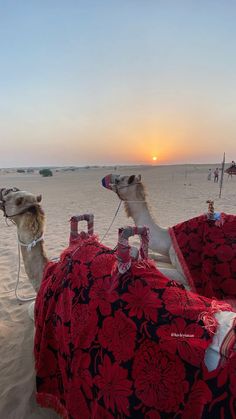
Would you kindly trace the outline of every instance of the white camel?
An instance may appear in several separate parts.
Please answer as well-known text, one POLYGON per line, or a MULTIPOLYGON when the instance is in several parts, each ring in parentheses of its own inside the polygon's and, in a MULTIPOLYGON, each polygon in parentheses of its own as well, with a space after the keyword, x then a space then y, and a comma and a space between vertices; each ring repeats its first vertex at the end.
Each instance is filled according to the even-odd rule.
POLYGON ((132 218, 136 226, 147 226, 149 229, 149 248, 154 251, 166 257, 167 262, 171 263, 173 269, 164 268, 158 267, 162 273, 182 284, 189 290, 189 287, 178 258, 173 247, 171 238, 169 234, 168 228, 163 228, 156 223, 151 215, 147 201, 145 189, 141 181, 141 175, 122 176, 116 175, 111 175, 110 189, 116 193, 120 200, 124 201, 125 210, 128 217, 132 218))
MULTIPOLYGON (((26 273, 30 281, 36 292, 38 292, 43 276, 44 269, 48 261, 47 257, 44 250, 44 244, 43 235, 45 219, 44 213, 40 205, 41 199, 41 195, 36 196, 29 192, 12 190, 0 189, 0 209, 3 211, 4 215, 15 223, 26 273)), ((215 369, 221 357, 220 350, 221 345, 227 334, 232 329, 232 325, 236 315, 233 311, 219 311, 214 314, 218 322, 218 327, 211 344, 205 354, 205 361, 209 369, 215 369)), ((124 191, 130 185, 134 186, 132 197, 134 201, 144 201, 145 196, 143 191, 143 187, 140 182, 141 178, 133 176, 134 177, 124 177, 117 182, 116 185, 123 185, 123 189, 119 189, 117 192, 121 198, 121 190, 124 191), (136 187, 137 181, 140 186, 136 187)), ((147 204, 144 202, 141 204, 146 213, 146 217, 138 217, 138 209, 135 219, 138 220, 138 224, 149 224, 149 227, 155 227, 154 231, 158 231, 162 240, 166 240, 165 245, 162 245, 163 253, 168 254, 168 244, 170 241, 167 234, 164 229, 157 227, 151 217, 147 208, 147 204)), ((127 211, 137 209, 137 208, 131 200, 125 203, 127 211)), ((156 242, 156 249, 160 250, 160 245, 158 248, 158 241, 152 236, 152 245, 156 242)), ((124 201, 124 194, 122 194, 124 201)))

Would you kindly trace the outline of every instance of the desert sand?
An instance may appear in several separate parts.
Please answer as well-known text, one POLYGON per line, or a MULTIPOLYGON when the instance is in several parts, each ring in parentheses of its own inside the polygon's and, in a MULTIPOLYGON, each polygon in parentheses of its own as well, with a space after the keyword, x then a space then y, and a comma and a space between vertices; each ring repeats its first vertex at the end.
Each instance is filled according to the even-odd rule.
MULTIPOLYGON (((207 211, 206 200, 211 199, 215 201, 215 210, 236 214, 236 176, 229 180, 225 175, 221 199, 219 196, 219 184, 207 180, 208 169, 217 165, 195 165, 171 166, 129 167, 112 169, 102 168, 81 169, 71 172, 55 171, 52 178, 43 178, 37 173, 21 173, 0 171, 0 188, 15 186, 19 188, 36 194, 41 193, 43 197, 42 205, 46 214, 45 247, 50 258, 56 257, 68 245, 69 231, 69 220, 71 216, 86 213, 93 213, 95 217, 95 231, 101 239, 107 233, 103 243, 113 248, 117 242, 117 231, 120 226, 132 224, 132 220, 128 220, 122 206, 111 228, 107 231, 117 209, 119 201, 116 195, 100 186, 102 177, 111 172, 127 175, 141 173, 143 182, 146 186, 148 197, 153 216, 161 226, 171 226, 183 220, 197 216, 207 211)), ((27 309, 30 303, 22 303, 17 300, 14 292, 17 276, 19 256, 15 226, 5 220, 0 213, 0 270, 1 274, 0 293, 0 419, 29 419, 48 418, 52 419, 58 417, 53 411, 40 408, 34 400, 35 380, 33 352, 33 346, 34 326, 28 315, 27 309)), ((25 297, 35 294, 25 275, 22 265, 18 294, 25 297)))

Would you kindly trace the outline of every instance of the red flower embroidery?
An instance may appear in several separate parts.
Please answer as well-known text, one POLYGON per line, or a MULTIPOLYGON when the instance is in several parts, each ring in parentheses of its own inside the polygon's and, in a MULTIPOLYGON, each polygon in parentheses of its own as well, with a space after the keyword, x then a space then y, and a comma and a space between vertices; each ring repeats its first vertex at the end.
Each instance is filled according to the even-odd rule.
POLYGON ((157 320, 157 309, 162 307, 162 303, 155 292, 153 292, 149 286, 145 286, 140 280, 135 280, 133 285, 128 287, 129 292, 123 295, 123 299, 128 303, 127 308, 130 310, 129 313, 130 316, 135 316, 139 319, 141 319, 143 315, 147 320, 152 320, 156 322, 157 320))
POLYGON ((85 244, 84 245, 82 241, 81 243, 81 247, 79 247, 77 252, 75 254, 75 258, 76 260, 80 260, 82 262, 87 262, 93 259, 95 256, 101 249, 100 244, 99 246, 93 243, 85 242, 85 244))
POLYGON ((194 251, 190 253, 188 257, 188 262, 192 268, 193 270, 194 268, 199 266, 199 253, 195 251, 194 251))
POLYGON ((223 295, 226 295, 230 297, 230 296, 234 297, 236 293, 236 283, 235 279, 231 278, 233 279, 227 279, 219 284, 221 288, 222 292, 223 290, 223 295))
POLYGON ((73 273, 69 274, 68 277, 72 282, 73 280, 72 287, 72 288, 77 287, 84 287, 88 286, 88 267, 83 263, 81 263, 75 262, 73 268, 73 273))
POLYGON ((220 277, 229 278, 230 278, 231 275, 230 271, 230 267, 228 263, 218 263, 220 264, 216 265, 216 272, 220 277))
POLYGON ((145 419, 161 419, 161 418, 160 414, 156 411, 155 410, 151 410, 145 414, 145 419))
POLYGON ((71 366, 74 377, 74 386, 76 385, 77 388, 81 388, 88 399, 92 399, 93 397, 91 389, 93 383, 89 368, 91 361, 90 355, 87 353, 83 353, 82 350, 78 350, 80 351, 76 351, 76 355, 72 360, 72 366, 71 366))
POLYGON ((94 383, 99 389, 98 398, 103 398, 105 407, 113 412, 117 409, 119 413, 129 415, 129 403, 128 398, 132 393, 131 388, 132 384, 127 378, 127 370, 122 368, 116 363, 112 364, 111 361, 107 355, 105 355, 103 365, 99 365, 99 371, 100 375, 97 375, 94 379, 94 383))
POLYGON ((230 360, 228 362, 229 382, 230 382, 230 390, 234 398, 236 397, 236 354, 234 354, 230 360))
POLYGON ((135 341, 136 333, 136 326, 131 319, 127 318, 121 311, 116 311, 114 319, 113 317, 109 317, 104 320, 102 328, 99 333, 99 340, 102 346, 113 352, 114 356, 117 361, 126 361, 132 357, 134 352, 135 341))
POLYGON ((116 260, 114 254, 103 253, 105 254, 100 254, 95 257, 92 261, 90 268, 93 278, 99 278, 106 276, 111 275, 112 268, 116 260))
POLYGON ((93 404, 93 409, 92 418, 101 419, 114 419, 114 415, 110 414, 107 409, 105 409, 97 403, 97 401, 96 400, 93 404))
POLYGON ((197 320, 200 312, 206 310, 206 305, 201 299, 197 297, 197 295, 191 292, 186 292, 186 291, 176 287, 170 287, 172 288, 167 288, 164 292, 162 297, 166 306, 166 310, 173 314, 177 316, 185 317, 192 320, 197 320))
POLYGON ((236 258, 234 258, 231 262, 231 267, 233 275, 235 275, 236 271, 236 258))
POLYGON ((162 351, 156 343, 149 341, 145 341, 140 347, 135 356, 133 367, 133 376, 135 383, 134 382, 137 397, 142 401, 145 406, 151 407, 168 413, 178 411, 180 403, 183 403, 185 394, 188 390, 188 384, 185 378, 185 372, 184 365, 178 357, 170 353, 162 351))
POLYGON ((202 337, 204 333, 204 329, 199 325, 194 323, 194 324, 187 325, 185 321, 181 318, 176 318, 168 325, 160 326, 157 331, 157 334, 160 338, 160 346, 164 351, 168 351, 174 353, 178 350, 180 357, 185 361, 195 366, 200 366, 204 358, 205 350, 209 344, 202 337))
POLYGON ((91 299, 89 304, 91 308, 96 309, 98 306, 100 311, 103 316, 106 316, 111 314, 111 303, 112 303, 117 300, 118 296, 117 292, 113 289, 113 282, 111 278, 105 278, 104 280, 101 278, 96 280, 90 290, 90 299, 91 299))
POLYGON ((192 233, 189 237, 189 243, 187 243, 191 246, 190 247, 193 251, 197 251, 198 253, 200 246, 201 248, 202 242, 202 237, 199 236, 199 234, 192 233))
POLYGON ((221 245, 217 250, 217 256, 219 260, 223 262, 232 260, 235 256, 235 253, 231 246, 227 245, 221 245))
POLYGON ((88 305, 82 304, 76 304, 72 310, 72 317, 71 315, 73 321, 71 326, 72 334, 74 341, 75 345, 81 348, 88 348, 91 343, 96 335, 97 331, 97 324, 98 320, 96 312, 90 310, 88 305))
POLYGON ((182 418, 184 419, 197 418, 201 418, 203 413, 204 405, 208 403, 212 400, 212 394, 209 388, 205 382, 201 380, 198 380, 193 386, 191 391, 189 395, 188 402, 185 407, 184 410, 182 418), (193 413, 194 411, 194 415, 193 417, 193 413))
MULTIPOLYGON (((80 417, 84 419, 89 419, 91 418, 91 414, 87 405, 86 400, 81 390, 74 386, 71 386, 70 390, 67 397, 67 402, 70 407, 70 417, 74 417, 74 418, 78 417, 78 411, 80 416, 80 417)), ((67 417, 69 418, 69 414, 67 417)))

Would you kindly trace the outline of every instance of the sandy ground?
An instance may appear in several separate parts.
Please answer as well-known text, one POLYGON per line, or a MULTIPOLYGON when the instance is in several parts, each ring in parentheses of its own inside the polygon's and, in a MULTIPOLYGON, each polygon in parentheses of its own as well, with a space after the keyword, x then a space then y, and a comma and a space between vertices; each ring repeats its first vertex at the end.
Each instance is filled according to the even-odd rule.
MULTIPOLYGON (((15 186, 19 188, 36 194, 41 193, 43 197, 42 203, 47 219, 45 235, 45 244, 48 257, 56 257, 67 246, 69 235, 69 220, 71 216, 89 212, 95 214, 95 231, 101 239, 107 231, 117 209, 119 202, 116 195, 101 187, 101 178, 111 172, 122 174, 141 174, 148 193, 148 198, 154 218, 163 226, 170 226, 184 220, 201 214, 207 211, 206 199, 213 199, 215 203, 215 210, 236 214, 236 175, 232 180, 225 176, 221 199, 219 197, 219 184, 207 180, 207 172, 210 165, 187 165, 140 168, 118 168, 114 170, 104 168, 92 169, 83 169, 73 172, 55 172, 52 178, 43 178, 37 173, 24 174, 0 172, 0 188, 15 186)), ((14 291, 17 277, 18 257, 18 250, 15 225, 7 225, 0 213, 0 270, 1 274, 0 293, 0 419, 29 419, 48 418, 53 419, 58 417, 55 413, 37 406, 34 399, 35 380, 33 354, 33 341, 34 329, 33 322, 29 319, 27 311, 29 304, 17 301, 14 291)), ((122 206, 112 226, 103 242, 112 247, 116 246, 118 227, 133 223, 126 218, 122 206)), ((20 296, 30 296, 34 294, 22 267, 20 275, 19 292, 20 296)))

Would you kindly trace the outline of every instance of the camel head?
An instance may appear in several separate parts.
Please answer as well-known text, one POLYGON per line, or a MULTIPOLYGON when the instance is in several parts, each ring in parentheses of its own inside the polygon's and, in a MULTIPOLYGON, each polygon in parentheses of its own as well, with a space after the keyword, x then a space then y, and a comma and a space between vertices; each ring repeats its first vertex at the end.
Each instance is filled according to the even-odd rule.
POLYGON ((43 238, 44 222, 45 218, 44 213, 40 205, 41 199, 41 195, 37 196, 28 192, 15 189, 4 189, 0 189, 0 208, 3 212, 4 216, 12 221, 16 225, 17 229, 18 241, 20 245, 26 273, 36 292, 38 291, 43 275, 44 268, 48 261, 43 246, 43 238))
POLYGON ((125 201, 125 203, 133 201, 145 201, 145 192, 144 187, 141 181, 141 175, 137 175, 123 176, 111 174, 112 175, 108 175, 102 179, 102 185, 107 188, 115 192, 122 201, 125 201))
POLYGON ((36 196, 31 193, 25 191, 21 191, 16 188, 8 189, 4 188, 0 190, 0 208, 3 212, 3 215, 13 221, 18 225, 22 218, 32 219, 39 218, 42 220, 38 220, 41 224, 44 218, 44 214, 40 204, 42 198, 41 195, 36 196))

